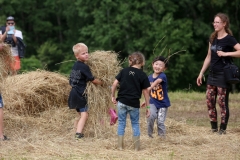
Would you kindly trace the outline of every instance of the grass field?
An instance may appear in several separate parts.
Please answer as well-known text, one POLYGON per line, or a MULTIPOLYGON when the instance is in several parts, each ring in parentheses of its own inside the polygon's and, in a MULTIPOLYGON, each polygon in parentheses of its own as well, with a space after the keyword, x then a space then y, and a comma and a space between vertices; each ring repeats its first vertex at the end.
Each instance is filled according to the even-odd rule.
MULTIPOLYGON (((73 124, 76 114, 74 110, 69 110, 67 106, 60 108, 55 108, 42 112, 39 117, 21 116, 14 114, 14 110, 12 111, 5 110, 4 124, 5 126, 5 134, 12 140, 0 142, 0 159, 25 160, 45 159, 50 160, 61 159, 59 160, 86 159, 95 160, 93 159, 122 160, 128 159, 131 160, 206 160, 240 160, 240 94, 230 94, 230 116, 229 123, 226 135, 219 135, 210 132, 210 125, 205 99, 205 93, 189 92, 170 92, 169 94, 172 106, 169 109, 166 122, 167 128, 167 134, 166 139, 159 139, 155 131, 154 138, 148 138, 146 131, 145 109, 141 109, 141 117, 140 121, 141 131, 141 150, 137 152, 133 149, 131 125, 128 118, 128 123, 126 128, 124 150, 120 151, 116 149, 117 137, 116 132, 117 125, 109 126, 109 117, 104 117, 103 121, 99 130, 91 131, 85 131, 87 137, 77 142, 74 138, 75 132, 73 128, 73 124), (93 137, 94 133, 101 133, 93 137)), ((91 130, 91 126, 87 126, 87 130, 91 130)))

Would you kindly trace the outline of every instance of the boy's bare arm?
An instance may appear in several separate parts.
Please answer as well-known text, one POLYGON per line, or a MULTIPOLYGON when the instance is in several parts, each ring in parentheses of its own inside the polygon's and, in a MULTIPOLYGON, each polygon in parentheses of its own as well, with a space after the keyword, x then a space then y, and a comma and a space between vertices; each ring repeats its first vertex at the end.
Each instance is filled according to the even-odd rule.
POLYGON ((162 79, 159 78, 153 82, 149 88, 149 90, 150 90, 156 86, 158 84, 162 82, 162 79))

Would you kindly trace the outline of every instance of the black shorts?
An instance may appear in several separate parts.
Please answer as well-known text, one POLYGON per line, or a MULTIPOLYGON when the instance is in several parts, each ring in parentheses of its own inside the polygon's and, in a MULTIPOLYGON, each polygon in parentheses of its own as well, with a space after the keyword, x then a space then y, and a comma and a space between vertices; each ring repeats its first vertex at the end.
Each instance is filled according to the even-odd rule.
POLYGON ((73 88, 72 89, 70 92, 68 100, 68 105, 70 109, 78 109, 85 108, 87 105, 87 97, 80 94, 73 88))
POLYGON ((217 86, 218 87, 225 88, 229 88, 230 86, 226 81, 224 76, 224 72, 214 72, 210 70, 209 73, 207 83, 207 85, 217 86))

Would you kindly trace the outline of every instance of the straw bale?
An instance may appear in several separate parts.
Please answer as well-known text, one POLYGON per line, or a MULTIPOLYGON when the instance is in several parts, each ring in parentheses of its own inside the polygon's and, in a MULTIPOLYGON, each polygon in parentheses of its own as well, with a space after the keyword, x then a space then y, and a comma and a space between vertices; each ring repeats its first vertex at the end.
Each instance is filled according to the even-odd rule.
POLYGON ((13 57, 11 53, 11 49, 9 45, 4 43, 0 42, 0 82, 2 82, 4 78, 6 78, 8 74, 12 74, 13 73, 13 69, 12 65, 14 61, 13 57))
POLYGON ((14 111, 14 113, 21 115, 37 115, 41 112, 48 110, 54 107, 67 106, 67 100, 70 89, 68 82, 68 78, 58 73, 50 72, 42 70, 38 70, 31 72, 10 76, 2 83, 2 94, 5 104, 5 108, 8 110, 14 111))
POLYGON ((121 68, 121 64, 119 60, 118 59, 118 54, 112 51, 96 51, 92 53, 90 53, 89 59, 87 63, 89 66, 94 77, 101 79, 104 83, 102 86, 96 85, 90 82, 87 85, 87 87, 85 91, 88 95, 89 117, 86 128, 86 131, 93 132, 96 137, 98 132, 99 133, 109 128, 107 126, 105 129, 103 124, 107 124, 109 127, 109 122, 108 118, 110 119, 108 112, 110 106, 111 98, 111 87, 116 75, 117 75, 121 68), (104 121, 108 121, 107 123, 104 121))

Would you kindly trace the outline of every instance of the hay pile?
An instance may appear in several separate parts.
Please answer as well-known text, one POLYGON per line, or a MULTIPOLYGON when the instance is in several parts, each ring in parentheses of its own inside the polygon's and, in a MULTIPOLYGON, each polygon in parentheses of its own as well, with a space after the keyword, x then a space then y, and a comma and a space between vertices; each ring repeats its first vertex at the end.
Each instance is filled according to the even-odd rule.
MULTIPOLYGON (((15 114, 22 115, 27 115, 34 116, 38 115, 44 111, 51 110, 55 107, 68 107, 67 101, 71 87, 69 84, 68 78, 64 76, 57 73, 40 70, 34 71, 25 73, 8 77, 5 81, 2 82, 2 94, 5 105, 5 109, 9 111, 14 111, 15 114)), ((106 132, 110 127, 110 117, 108 113, 109 107, 112 105, 111 100, 111 87, 116 75, 118 74, 121 68, 121 64, 118 60, 118 54, 114 52, 110 51, 96 51, 92 53, 91 52, 88 63, 94 77, 101 79, 105 83, 102 85, 94 85, 93 83, 89 82, 85 91, 88 95, 89 117, 85 129, 85 136, 96 136, 100 133, 101 134, 106 132)))
POLYGON ((90 82, 87 85, 86 92, 88 96, 89 115, 89 119, 88 119, 86 128, 86 132, 95 132, 93 133, 96 137, 98 133, 100 133, 104 132, 104 130, 110 126, 110 120, 109 122, 110 117, 108 113, 109 107, 112 105, 111 100, 111 87, 116 75, 117 75, 121 68, 121 64, 118 60, 118 54, 112 51, 96 51, 92 53, 91 52, 89 60, 87 62, 91 70, 91 71, 95 78, 101 79, 104 83, 102 86, 96 85, 90 82))
POLYGON ((40 70, 36 70, 38 71, 34 71, 26 73, 8 77, 2 84, 2 94, 5 105, 5 109, 12 111, 16 114, 21 115, 37 115, 41 112, 52 109, 54 107, 66 106, 70 88, 67 77, 57 73, 40 70))
POLYGON ((11 49, 9 45, 4 43, 0 42, 0 82, 1 82, 6 78, 8 74, 12 74, 14 72, 13 69, 12 64, 13 66, 14 60, 14 59, 11 53, 11 49))

